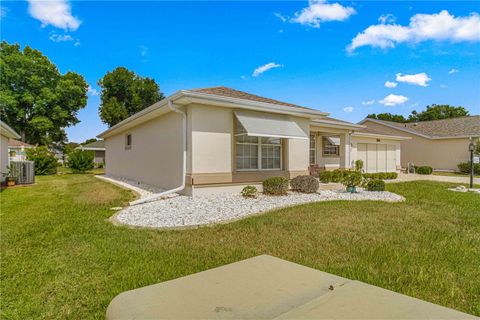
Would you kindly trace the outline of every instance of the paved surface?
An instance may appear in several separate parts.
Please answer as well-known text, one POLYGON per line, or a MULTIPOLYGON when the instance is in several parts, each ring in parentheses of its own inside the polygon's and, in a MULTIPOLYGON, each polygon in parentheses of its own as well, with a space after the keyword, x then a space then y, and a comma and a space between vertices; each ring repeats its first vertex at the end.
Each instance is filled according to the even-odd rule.
MULTIPOLYGON (((469 183, 469 177, 458 176, 448 176, 430 175, 408 174, 399 173, 397 180, 384 180, 387 182, 397 182, 412 181, 419 180, 438 181, 442 182, 463 183, 469 183)), ((474 178, 474 184, 480 184, 480 178, 474 178)))
POLYGON ((107 310, 107 320, 117 319, 480 319, 473 316, 357 281, 350 280, 266 255, 262 255, 249 259, 162 283, 122 293, 113 299, 107 310))

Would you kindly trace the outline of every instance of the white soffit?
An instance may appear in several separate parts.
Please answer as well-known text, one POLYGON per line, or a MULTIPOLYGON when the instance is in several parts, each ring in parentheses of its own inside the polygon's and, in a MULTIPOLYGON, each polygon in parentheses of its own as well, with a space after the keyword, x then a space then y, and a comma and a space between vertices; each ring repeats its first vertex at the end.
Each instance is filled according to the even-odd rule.
POLYGON ((252 111, 236 110, 234 112, 236 117, 245 130, 248 136, 270 137, 283 138, 308 139, 307 134, 301 129, 299 125, 288 116, 276 114, 253 112, 252 111))

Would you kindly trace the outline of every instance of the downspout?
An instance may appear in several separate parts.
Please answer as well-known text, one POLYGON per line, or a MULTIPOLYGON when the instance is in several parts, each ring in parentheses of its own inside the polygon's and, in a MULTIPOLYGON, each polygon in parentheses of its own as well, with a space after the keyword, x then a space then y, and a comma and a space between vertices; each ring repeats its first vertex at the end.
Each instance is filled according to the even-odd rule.
POLYGON ((141 199, 136 200, 129 203, 131 206, 136 205, 154 201, 159 199, 166 195, 180 191, 184 189, 185 187, 186 164, 187 142, 187 135, 186 131, 187 123, 186 112, 179 110, 169 99, 168 103, 168 107, 173 111, 178 113, 182 115, 182 149, 183 153, 182 168, 182 180, 181 185, 173 189, 168 190, 160 193, 154 194, 148 197, 141 199))

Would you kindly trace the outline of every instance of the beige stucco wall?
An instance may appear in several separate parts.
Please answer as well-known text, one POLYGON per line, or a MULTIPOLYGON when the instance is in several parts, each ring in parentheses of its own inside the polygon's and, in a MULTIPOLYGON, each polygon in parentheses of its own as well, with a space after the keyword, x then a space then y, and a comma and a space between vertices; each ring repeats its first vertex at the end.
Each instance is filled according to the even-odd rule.
POLYGON ((166 189, 170 189, 180 185, 182 177, 182 122, 181 115, 171 112, 165 115, 147 122, 111 137, 105 138, 106 148, 106 173, 113 176, 122 177, 157 186, 166 189), (131 149, 125 149, 125 135, 128 133, 132 134, 132 145, 131 149))
POLYGON ((406 167, 408 162, 412 162, 418 166, 430 166, 437 170, 458 170, 457 163, 468 161, 469 157, 468 148, 469 142, 469 138, 441 139, 434 140, 425 138, 406 132, 368 121, 365 121, 364 125, 388 134, 411 137, 411 140, 406 140, 401 142, 401 163, 402 167, 406 167))
MULTIPOLYGON (((191 139, 190 151, 192 156, 187 172, 189 182, 195 185, 214 184, 219 183, 223 184, 234 183, 258 182, 272 176, 283 176, 290 178, 300 174, 308 173, 308 139, 283 139, 282 143, 283 157, 282 170, 267 171, 259 170, 237 172, 235 166, 234 109, 206 105, 190 104, 188 108, 188 120, 191 139)), ((297 117, 291 117, 308 136, 309 124, 308 119, 297 117)))
POLYGON ((6 136, 0 135, 0 166, 1 178, 0 178, 2 182, 5 181, 5 175, 2 173, 7 173, 8 171, 7 167, 8 165, 8 143, 9 139, 6 136))

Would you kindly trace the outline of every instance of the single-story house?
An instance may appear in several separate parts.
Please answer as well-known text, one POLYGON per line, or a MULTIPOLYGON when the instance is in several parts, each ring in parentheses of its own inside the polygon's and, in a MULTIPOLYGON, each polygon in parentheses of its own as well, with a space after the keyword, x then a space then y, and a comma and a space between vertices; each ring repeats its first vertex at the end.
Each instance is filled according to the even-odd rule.
POLYGON ((99 140, 84 145, 80 145, 77 149, 84 150, 89 150, 94 152, 94 163, 97 164, 105 164, 105 141, 103 140, 99 140))
POLYGON ((8 145, 9 162, 10 161, 23 161, 27 160, 26 150, 31 148, 35 148, 36 147, 32 145, 22 141, 14 139, 10 139, 8 145))
POLYGON ((414 123, 400 123, 366 118, 358 124, 366 126, 368 130, 390 135, 400 135, 410 137, 411 139, 401 141, 401 162, 402 167, 407 167, 408 163, 412 163, 417 166, 431 166, 434 170, 443 171, 456 171, 459 163, 469 161, 469 155, 468 147, 472 139, 475 141, 480 138, 480 115, 471 116, 448 119, 418 122, 414 123))
POLYGON ((2 121, 0 119, 0 178, 3 183, 6 179, 6 175, 8 172, 9 157, 8 152, 9 139, 19 139, 20 135, 13 130, 12 128, 2 121))
POLYGON ((98 136, 105 140, 107 168, 106 174, 160 187, 167 190, 176 189, 185 194, 218 191, 237 191, 247 184, 258 185, 268 177, 281 176, 291 179, 299 175, 308 175, 312 166, 318 166, 322 170, 331 170, 337 168, 352 168, 356 159, 363 159, 368 172, 378 172, 395 171, 400 169, 400 142, 408 138, 398 135, 379 134, 368 130, 363 126, 331 118, 325 112, 267 98, 224 87, 209 88, 179 91, 113 126, 98 136))

